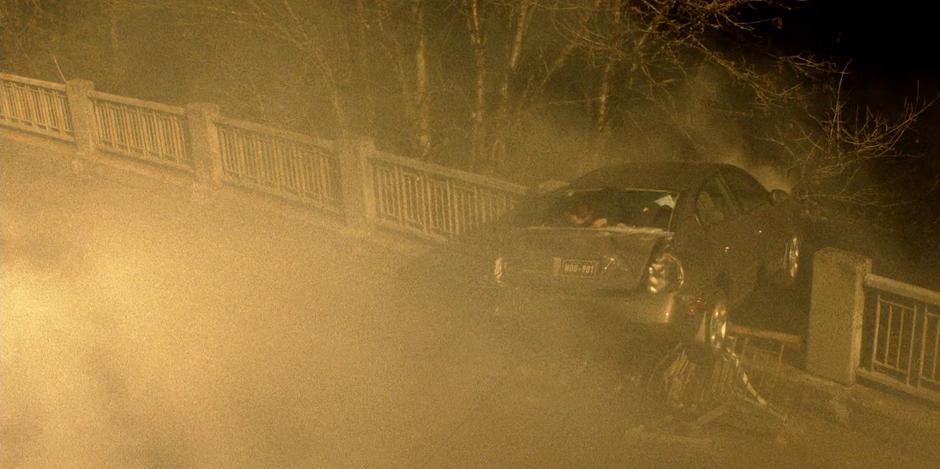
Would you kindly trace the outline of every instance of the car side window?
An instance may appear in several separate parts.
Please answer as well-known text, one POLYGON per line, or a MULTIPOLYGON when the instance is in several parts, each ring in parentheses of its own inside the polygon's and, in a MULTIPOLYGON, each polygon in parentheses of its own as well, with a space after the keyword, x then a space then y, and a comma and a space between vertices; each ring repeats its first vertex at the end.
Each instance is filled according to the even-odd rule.
POLYGON ((770 202, 769 192, 755 179, 744 171, 735 168, 723 171, 723 175, 730 191, 740 206, 743 211, 748 212, 757 208, 770 202))
POLYGON ((696 199, 696 209, 699 220, 706 226, 719 223, 731 217, 730 205, 718 177, 711 177, 703 186, 699 192, 696 199))

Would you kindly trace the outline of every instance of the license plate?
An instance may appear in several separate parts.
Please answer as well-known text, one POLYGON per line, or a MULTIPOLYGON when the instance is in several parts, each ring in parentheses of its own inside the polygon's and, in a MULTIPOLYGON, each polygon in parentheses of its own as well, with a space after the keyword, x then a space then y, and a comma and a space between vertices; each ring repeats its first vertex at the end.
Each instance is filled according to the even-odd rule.
POLYGON ((561 266, 559 274, 564 275, 586 277, 591 277, 597 275, 599 263, 596 261, 574 260, 563 260, 561 266))

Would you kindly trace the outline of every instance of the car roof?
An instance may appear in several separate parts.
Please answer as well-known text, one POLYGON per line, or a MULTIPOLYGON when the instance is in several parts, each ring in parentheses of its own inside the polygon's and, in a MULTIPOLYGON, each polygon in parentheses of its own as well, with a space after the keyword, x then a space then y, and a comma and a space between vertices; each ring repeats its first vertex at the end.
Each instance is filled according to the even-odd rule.
POLYGON ((661 189, 683 192, 695 191, 709 178, 723 168, 730 168, 731 165, 720 163, 710 163, 691 161, 661 161, 657 162, 633 162, 597 169, 580 177, 571 183, 570 188, 597 188, 601 187, 620 188, 638 188, 661 189))

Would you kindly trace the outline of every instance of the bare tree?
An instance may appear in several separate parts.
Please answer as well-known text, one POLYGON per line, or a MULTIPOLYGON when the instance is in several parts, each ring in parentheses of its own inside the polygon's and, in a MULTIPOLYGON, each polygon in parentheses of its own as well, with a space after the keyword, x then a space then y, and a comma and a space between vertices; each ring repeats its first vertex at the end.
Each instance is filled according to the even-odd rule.
POLYGON ((933 105, 938 98, 924 99, 918 96, 911 100, 905 100, 899 113, 890 116, 874 112, 870 108, 850 107, 845 96, 844 82, 847 72, 843 71, 835 85, 829 92, 830 105, 819 114, 809 111, 775 127, 772 135, 768 135, 765 140, 777 146, 786 157, 786 169, 794 181, 794 189, 805 201, 832 202, 857 209, 888 208, 911 204, 934 193, 940 183, 935 178, 931 185, 920 190, 921 197, 913 197, 909 191, 901 190, 905 180, 918 171, 918 165, 902 165, 898 171, 896 163, 907 163, 919 157, 904 148, 905 141, 919 120, 933 105))
POLYGON ((422 159, 426 160, 430 158, 432 138, 431 123, 431 100, 428 67, 428 40, 425 22, 425 0, 414 0, 413 7, 413 14, 416 24, 417 43, 414 54, 418 129, 417 137, 418 149, 418 156, 422 159))
MULTIPOLYGON (((82 21, 100 22, 100 52, 115 83, 132 80, 127 65, 131 29, 127 27, 137 10, 166 23, 155 27, 188 32, 207 45, 199 49, 205 81, 217 80, 234 108, 267 121, 343 136, 364 134, 397 151, 426 160, 455 163, 461 154, 471 154, 468 166, 512 178, 514 168, 536 168, 553 158, 579 158, 580 171, 617 157, 623 143, 643 142, 652 149, 657 141, 711 155, 748 140, 771 144, 803 193, 857 205, 890 205, 884 183, 864 176, 881 162, 907 159, 901 142, 930 103, 916 100, 898 114, 889 116, 866 110, 850 114, 839 84, 842 74, 832 64, 806 55, 783 55, 762 44, 767 27, 781 12, 800 4, 795 0, 468 0, 441 2, 422 0, 192 0, 108 0, 82 21), (548 147, 530 132, 574 128, 576 142, 550 155, 535 150, 548 147), (828 100, 836 104, 825 109, 815 105, 828 100)), ((74 74, 80 58, 63 57, 59 73, 53 58, 65 53, 56 41, 66 6, 41 0, 0 0, 1 41, 6 69, 40 69, 38 76, 74 74)))
POLYGON ((480 0, 464 0, 464 5, 469 41, 473 52, 474 68, 473 101, 471 113, 471 149, 474 164, 479 164, 484 158, 485 130, 484 126, 487 113, 487 88, 488 66, 486 46, 486 34, 483 21, 480 0))
POLYGON ((195 10, 210 20, 232 25, 258 35, 279 51, 278 57, 292 62, 291 67, 300 68, 312 76, 308 83, 316 89, 304 90, 307 94, 324 98, 329 104, 333 121, 331 127, 341 136, 380 133, 381 122, 393 122, 398 128, 384 130, 387 134, 407 133, 408 145, 395 147, 417 158, 431 159, 433 155, 432 85, 430 67, 433 62, 426 28, 427 6, 425 0, 358 0, 347 11, 345 2, 334 0, 304 2, 292 0, 250 0, 245 2, 220 3, 207 1, 197 7, 186 5, 179 8, 195 10), (379 106, 400 98, 401 105, 383 108, 396 110, 401 115, 377 118, 383 111, 379 106))
POLYGON ((124 52, 122 45, 121 30, 122 17, 124 13, 121 0, 109 0, 107 3, 107 8, 110 51, 111 71, 113 82, 119 87, 123 87, 126 79, 126 66, 124 52))
POLYGON ((462 5, 473 63, 470 120, 471 147, 477 167, 501 167, 507 159, 531 153, 511 145, 518 121, 536 115, 547 105, 583 105, 597 135, 593 153, 597 152, 618 122, 636 119, 631 115, 638 100, 653 108, 694 146, 699 141, 687 124, 688 105, 675 96, 703 66, 721 72, 722 78, 752 96, 747 108, 724 105, 712 108, 717 112, 725 108, 738 115, 765 112, 806 97, 803 83, 827 72, 827 64, 798 56, 776 56, 759 50, 766 56, 753 60, 754 50, 726 51, 728 39, 745 40, 755 33, 754 24, 771 18, 753 18, 755 7, 788 3, 769 0, 695 0, 679 2, 672 0, 532 0, 509 2, 494 0, 463 0, 462 5), (553 87, 566 88, 557 99, 553 87), (535 44, 528 44, 533 29, 536 33, 535 44), (777 73, 774 67, 787 69, 787 74, 777 73))

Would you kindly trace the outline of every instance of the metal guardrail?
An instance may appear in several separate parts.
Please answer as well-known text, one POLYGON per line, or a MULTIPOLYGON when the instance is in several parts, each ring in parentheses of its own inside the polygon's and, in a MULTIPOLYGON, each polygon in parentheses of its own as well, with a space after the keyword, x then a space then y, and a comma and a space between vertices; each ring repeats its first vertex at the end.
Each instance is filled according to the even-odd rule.
POLYGON ((65 85, 0 73, 0 124, 43 135, 69 141, 74 141, 73 129, 65 85))
POLYGON ((863 330, 862 361, 858 373, 861 377, 940 403, 940 293, 880 276, 870 274, 865 277, 866 297, 866 307, 863 330))
POLYGON ((91 92, 89 96, 93 105, 95 117, 95 143, 101 149, 162 165, 192 171, 192 157, 188 153, 184 127, 184 112, 183 108, 166 105, 98 92, 91 92))
POLYGON ((387 154, 378 153, 367 159, 373 185, 372 189, 376 224, 432 239, 443 240, 451 239, 475 227, 495 220, 512 207, 525 192, 525 187, 474 174, 387 154))
POLYGON ((218 132, 224 179, 227 183, 265 192, 279 197, 297 201, 334 213, 342 213, 342 196, 338 161, 332 151, 312 138, 247 122, 218 117, 215 122, 218 132))

